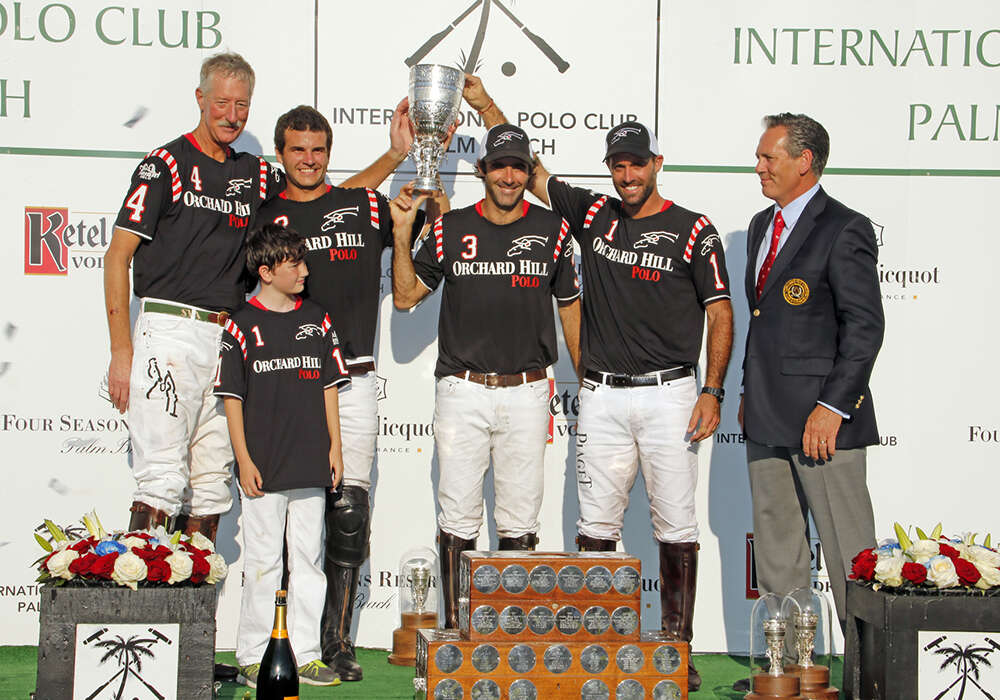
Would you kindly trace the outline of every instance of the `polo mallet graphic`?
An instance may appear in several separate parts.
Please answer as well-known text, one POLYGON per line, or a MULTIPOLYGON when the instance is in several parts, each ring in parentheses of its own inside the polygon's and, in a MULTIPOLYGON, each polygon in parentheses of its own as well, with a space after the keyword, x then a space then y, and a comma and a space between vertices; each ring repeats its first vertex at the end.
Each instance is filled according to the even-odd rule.
POLYGON ((452 30, 477 8, 480 4, 484 4, 480 19, 480 25, 471 51, 465 63, 465 72, 471 72, 475 68, 484 39, 488 20, 490 3, 496 5, 515 25, 555 66, 560 73, 566 72, 570 65, 543 39, 532 31, 522 22, 499 0, 477 0, 443 30, 433 35, 412 55, 403 62, 410 68, 418 63, 446 37, 450 34, 452 30))

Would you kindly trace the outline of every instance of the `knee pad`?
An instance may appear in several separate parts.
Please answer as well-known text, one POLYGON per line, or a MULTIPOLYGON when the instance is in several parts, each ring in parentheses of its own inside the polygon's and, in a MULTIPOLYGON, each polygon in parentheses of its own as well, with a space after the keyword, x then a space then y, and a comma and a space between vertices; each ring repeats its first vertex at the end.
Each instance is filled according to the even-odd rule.
POLYGON ((326 515, 326 558, 341 567, 360 567, 369 556, 370 514, 368 491, 360 487, 348 485, 343 487, 341 499, 327 506, 326 515))

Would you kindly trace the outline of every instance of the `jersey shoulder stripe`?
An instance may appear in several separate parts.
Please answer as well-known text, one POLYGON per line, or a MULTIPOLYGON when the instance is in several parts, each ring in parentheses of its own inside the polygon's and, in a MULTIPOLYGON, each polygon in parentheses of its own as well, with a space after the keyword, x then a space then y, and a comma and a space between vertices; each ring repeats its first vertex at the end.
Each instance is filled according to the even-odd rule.
POLYGON ((553 256, 553 262, 558 262, 566 237, 569 231, 569 222, 564 218, 561 219, 560 231, 556 243, 553 256))
POLYGON ((608 198, 606 195, 603 195, 593 203, 589 208, 585 217, 583 225, 583 229, 589 229, 592 223, 594 218, 599 211, 606 203, 608 198))
POLYGON ((244 361, 246 360, 248 355, 246 342, 246 338, 234 321, 231 318, 226 321, 224 328, 237 342, 240 346, 244 361))
POLYGON ((443 247, 443 216, 439 216, 434 224, 433 231, 435 242, 435 247, 436 257, 439 263, 443 261, 444 256, 443 247))
POLYGON ((701 216, 695 223, 692 228, 689 238, 685 247, 683 258, 685 262, 690 263, 691 261, 694 245, 697 238, 702 229, 712 224, 707 217, 701 216))
POLYGON ((379 212, 377 195, 375 191, 366 187, 366 191, 369 205, 370 215, 370 221, 373 228, 379 229, 379 212))
POLYGON ((268 166, 266 161, 262 157, 258 157, 259 159, 259 198, 263 200, 266 199, 268 175, 268 166))
POLYGON ((329 332, 332 326, 332 323, 330 319, 329 314, 324 314, 323 322, 322 323, 321 328, 323 335, 329 332))
POLYGON ((155 157, 160 159, 165 163, 169 170, 171 178, 172 196, 172 203, 180 200, 182 188, 176 159, 164 148, 157 148, 150 152, 147 157, 155 157))

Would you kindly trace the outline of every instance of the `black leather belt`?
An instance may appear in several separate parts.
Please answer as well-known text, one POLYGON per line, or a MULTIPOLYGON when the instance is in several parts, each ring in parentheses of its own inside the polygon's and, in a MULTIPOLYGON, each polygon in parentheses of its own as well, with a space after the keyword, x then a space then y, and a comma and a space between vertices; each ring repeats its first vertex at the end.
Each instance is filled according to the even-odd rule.
POLYGON ((500 388, 517 386, 546 378, 546 371, 542 368, 513 374, 480 373, 472 371, 456 372, 453 376, 486 386, 490 388, 500 388))
POLYGON ((588 370, 585 374, 585 379, 612 387, 632 387, 658 385, 693 375, 693 369, 689 365, 640 375, 617 374, 588 370))
POLYGON ((350 376, 358 376, 366 374, 366 373, 375 371, 375 365, 374 361, 369 361, 352 364, 348 364, 347 369, 350 376))

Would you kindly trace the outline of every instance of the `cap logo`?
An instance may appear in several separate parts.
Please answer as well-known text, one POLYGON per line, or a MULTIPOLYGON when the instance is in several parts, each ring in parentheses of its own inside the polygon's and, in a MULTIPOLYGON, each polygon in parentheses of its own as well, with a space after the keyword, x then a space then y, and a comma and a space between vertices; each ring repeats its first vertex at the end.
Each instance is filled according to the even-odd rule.
POLYGON ((634 133, 635 134, 641 134, 641 130, 635 127, 622 127, 613 133, 609 145, 612 145, 634 133))
POLYGON ((523 141, 523 135, 514 131, 505 131, 505 132, 498 134, 492 144, 493 147, 497 147, 516 138, 523 141))

